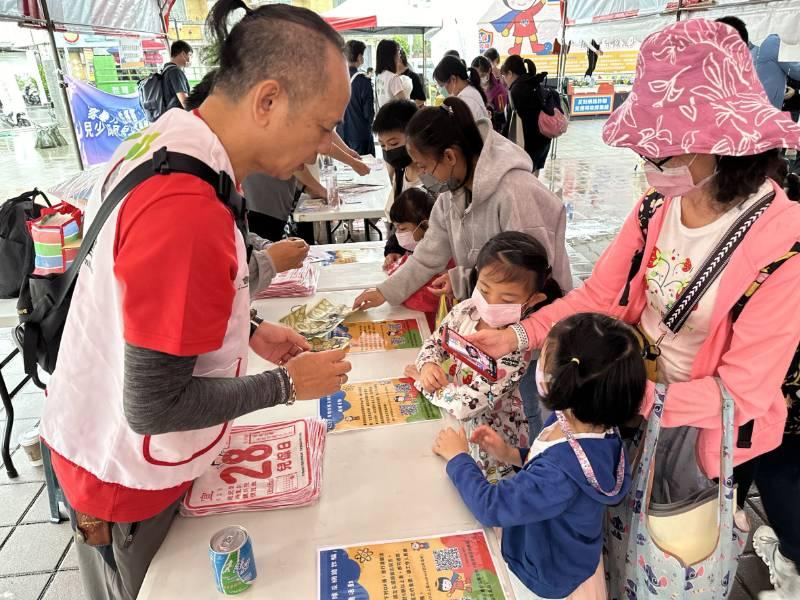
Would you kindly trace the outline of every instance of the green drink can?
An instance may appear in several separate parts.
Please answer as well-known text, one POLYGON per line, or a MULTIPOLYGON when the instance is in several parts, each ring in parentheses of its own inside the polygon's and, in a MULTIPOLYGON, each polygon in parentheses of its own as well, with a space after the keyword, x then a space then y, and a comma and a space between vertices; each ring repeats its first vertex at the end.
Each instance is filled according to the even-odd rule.
POLYGON ((209 548, 209 554, 218 591, 226 595, 234 595, 245 591, 251 587, 257 576, 251 541, 248 532, 241 526, 230 526, 222 529, 212 536, 209 548))

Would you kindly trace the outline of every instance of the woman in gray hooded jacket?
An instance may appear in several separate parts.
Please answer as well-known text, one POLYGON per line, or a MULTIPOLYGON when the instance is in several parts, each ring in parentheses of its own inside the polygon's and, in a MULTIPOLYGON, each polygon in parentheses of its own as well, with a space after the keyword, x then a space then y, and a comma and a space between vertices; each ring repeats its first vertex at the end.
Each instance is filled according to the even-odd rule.
POLYGON ((524 150, 495 132, 488 120, 475 121, 468 107, 459 98, 449 97, 442 106, 422 109, 413 118, 407 127, 408 151, 424 177, 442 182, 446 189, 437 200, 430 218, 428 231, 408 261, 377 288, 363 292, 354 303, 355 310, 376 307, 388 301, 391 305, 399 305, 437 274, 445 270, 451 257, 457 265, 438 281, 440 295, 452 291, 456 299, 463 300, 471 296, 471 276, 479 251, 488 240, 502 231, 517 231, 530 234, 546 247, 554 277, 564 292, 573 288, 572 279, 565 244, 566 215, 564 206, 534 175, 531 159, 524 150))

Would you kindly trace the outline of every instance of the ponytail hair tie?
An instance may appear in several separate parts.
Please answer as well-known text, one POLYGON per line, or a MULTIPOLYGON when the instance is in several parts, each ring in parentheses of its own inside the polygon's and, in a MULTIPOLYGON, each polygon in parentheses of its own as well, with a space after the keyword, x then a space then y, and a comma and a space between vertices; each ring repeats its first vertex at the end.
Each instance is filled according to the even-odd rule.
POLYGON ((450 115, 453 115, 453 111, 452 107, 446 104, 442 104, 441 106, 440 104, 440 108, 450 115))
POLYGON ((575 363, 576 365, 580 366, 581 362, 579 358, 575 357, 571 357, 571 362, 575 363))

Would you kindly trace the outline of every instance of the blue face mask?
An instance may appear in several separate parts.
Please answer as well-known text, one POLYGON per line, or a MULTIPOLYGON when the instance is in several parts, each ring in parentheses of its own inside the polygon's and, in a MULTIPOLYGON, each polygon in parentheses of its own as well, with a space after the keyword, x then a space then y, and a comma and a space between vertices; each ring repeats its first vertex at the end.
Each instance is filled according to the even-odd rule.
POLYGON ((445 87, 440 85, 439 88, 440 94, 445 98, 449 97, 450 94, 449 93, 445 87))

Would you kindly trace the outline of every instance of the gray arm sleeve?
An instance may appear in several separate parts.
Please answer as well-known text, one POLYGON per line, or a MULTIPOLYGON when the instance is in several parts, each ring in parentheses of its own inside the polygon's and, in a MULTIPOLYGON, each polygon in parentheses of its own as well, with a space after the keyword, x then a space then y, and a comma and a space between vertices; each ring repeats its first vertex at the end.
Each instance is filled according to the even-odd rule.
POLYGON ((251 299, 257 294, 269 286, 276 274, 276 270, 273 262, 265 246, 262 250, 254 250, 251 254, 249 264, 249 291, 251 299))
POLYGON ((275 266, 267 251, 272 242, 261 237, 249 231, 247 241, 253 250, 250 257, 249 265, 249 291, 251 299, 257 294, 269 286, 276 273, 275 266))
POLYGON ((218 425, 254 411, 284 403, 288 400, 290 386, 286 374, 279 369, 249 376, 230 378, 194 377, 193 372, 197 356, 180 357, 125 344, 123 401, 124 413, 130 428, 139 435, 153 435, 171 432, 201 429, 218 425))

